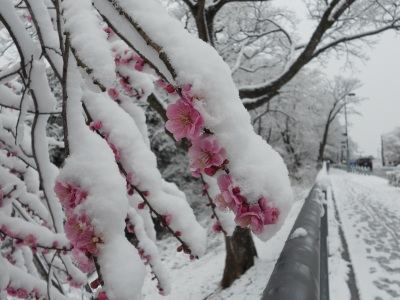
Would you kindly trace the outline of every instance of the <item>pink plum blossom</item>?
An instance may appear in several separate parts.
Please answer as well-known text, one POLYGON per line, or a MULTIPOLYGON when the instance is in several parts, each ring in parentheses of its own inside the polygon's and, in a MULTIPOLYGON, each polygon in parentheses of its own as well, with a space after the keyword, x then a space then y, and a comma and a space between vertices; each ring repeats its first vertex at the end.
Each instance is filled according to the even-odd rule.
POLYGON ((92 257, 89 252, 85 253, 86 252, 76 248, 73 248, 72 250, 72 254, 75 259, 78 263, 79 267, 83 272, 87 273, 92 272, 95 268, 95 266, 92 257))
POLYGON ((249 207, 247 212, 239 212, 235 218, 235 222, 240 226, 244 228, 250 226, 251 230, 256 234, 258 234, 262 233, 264 229, 263 214, 262 210, 258 204, 249 207))
POLYGON ((213 231, 216 233, 220 233, 222 230, 221 222, 219 221, 217 221, 213 226, 213 231))
POLYGON ((107 296, 105 292, 103 291, 101 292, 100 292, 97 298, 99 300, 107 300, 107 296))
POLYGON ((269 206, 270 200, 263 197, 261 198, 260 198, 258 202, 260 207, 263 212, 264 221, 264 225, 274 224, 278 221, 279 217, 279 211, 277 208, 269 206))
POLYGON ((110 88, 108 91, 108 96, 109 94, 110 98, 114 100, 114 101, 119 99, 119 93, 117 89, 115 88, 110 88))
POLYGON ((139 57, 135 57, 136 62, 135 66, 135 70, 139 71, 139 72, 143 71, 144 61, 145 63, 144 59, 143 59, 139 57))
POLYGON ((74 247, 80 249, 85 249, 92 254, 98 254, 98 245, 104 242, 103 236, 95 234, 93 226, 91 224, 89 219, 85 213, 84 213, 80 215, 74 215, 67 219, 64 227, 67 238, 69 239, 74 247))
POLYGON ((182 95, 183 99, 191 100, 192 96, 191 92, 192 86, 192 84, 185 84, 184 86, 183 84, 181 91, 182 89, 182 95))
POLYGON ((109 146, 112 150, 114 154, 116 162, 117 161, 120 159, 120 151, 118 149, 113 143, 109 142, 108 141, 109 146))
POLYGON ((165 86, 165 90, 170 94, 175 93, 175 87, 173 85, 169 84, 165 86))
POLYGON ((166 226, 169 226, 172 219, 172 216, 169 214, 165 214, 164 216, 163 214, 163 219, 165 223, 166 226))
POLYGON ((206 168, 204 169, 204 173, 209 176, 211 177, 215 175, 218 170, 220 170, 220 167, 212 166, 208 168, 206 168))
POLYGON ((133 183, 133 178, 134 174, 132 172, 128 172, 126 176, 126 180, 130 183, 133 183))
POLYGON ((54 190, 62 205, 66 208, 66 212, 67 214, 71 213, 71 210, 83 202, 86 198, 88 194, 86 191, 73 185, 69 183, 66 183, 56 182, 54 189, 54 190))
POLYGON ((17 291, 12 287, 10 286, 6 288, 6 290, 9 295, 13 297, 17 296, 17 291))
POLYGON ((264 211, 264 223, 267 224, 276 224, 279 218, 279 211, 278 209, 274 207, 271 207, 264 211))
POLYGON ((161 79, 157 79, 159 80, 155 81, 156 85, 165 89, 167 87, 167 83, 163 80, 161 79))
POLYGON ((130 87, 129 76, 124 77, 122 76, 121 75, 120 82, 120 83, 122 87, 128 94, 128 95, 132 96, 133 94, 133 90, 131 86, 130 87))
POLYGON ((104 243, 104 239, 102 235, 97 236, 93 235, 90 241, 87 245, 86 247, 88 251, 92 254, 97 254, 99 250, 98 246, 104 243))
POLYGON ((121 54, 119 53, 117 53, 114 58, 114 59, 116 66, 118 66, 122 63, 120 63, 121 58, 121 54))
POLYGON ((107 33, 108 37, 109 38, 114 35, 114 31, 111 29, 113 28, 107 27, 103 30, 107 33))
POLYGON ((221 147, 215 139, 211 136, 202 136, 192 141, 192 145, 189 149, 188 154, 191 160, 190 161, 189 166, 191 170, 197 173, 207 168, 214 166, 218 167, 222 165, 225 159, 226 153, 225 149, 221 147))
POLYGON ((233 181, 231 176, 227 174, 223 174, 218 177, 217 182, 223 198, 220 198, 217 200, 222 201, 223 199, 224 203, 219 202, 221 203, 223 207, 229 207, 232 211, 236 213, 241 210, 243 202, 244 203, 246 203, 246 198, 241 195, 240 194, 240 188, 236 187, 233 187, 233 181))
POLYGON ((31 234, 30 234, 26 236, 23 241, 24 245, 28 246, 32 246, 33 248, 37 248, 38 246, 37 242, 36 241, 36 237, 31 234))
POLYGON ((167 130, 169 130, 177 141, 184 137, 188 137, 192 139, 196 138, 200 135, 202 124, 203 126, 204 121, 201 115, 193 106, 189 101, 184 99, 180 99, 175 103, 168 106, 166 114, 169 120, 167 121, 166 126, 167 130))
POLYGON ((69 218, 67 220, 64 226, 65 232, 67 237, 71 242, 75 246, 79 248, 84 247, 89 243, 94 235, 93 229, 90 223, 89 217, 84 213, 80 215, 73 215, 69 218))
POLYGON ((17 297, 23 299, 28 299, 28 295, 29 295, 27 290, 22 288, 20 288, 17 292, 17 297))
POLYGON ((101 130, 101 129, 103 125, 101 121, 95 121, 94 123, 93 121, 92 128, 97 131, 101 130))
POLYGON ((224 210, 228 208, 229 208, 228 203, 227 203, 222 195, 223 194, 220 194, 216 195, 213 201, 217 206, 219 210, 224 210))

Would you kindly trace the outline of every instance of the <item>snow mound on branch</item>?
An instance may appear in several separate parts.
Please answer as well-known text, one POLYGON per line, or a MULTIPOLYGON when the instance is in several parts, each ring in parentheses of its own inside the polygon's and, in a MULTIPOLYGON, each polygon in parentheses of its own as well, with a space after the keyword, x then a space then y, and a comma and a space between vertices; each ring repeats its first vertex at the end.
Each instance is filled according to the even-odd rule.
POLYGON ((100 83, 109 86, 115 80, 115 64, 111 52, 110 46, 107 40, 107 34, 101 29, 99 20, 94 13, 92 6, 92 1, 88 0, 82 0, 78 1, 72 0, 67 0, 63 2, 65 19, 66 19, 65 29, 71 34, 71 44, 77 52, 77 56, 91 69, 93 78, 98 79, 100 83))
MULTIPOLYGON (((192 84, 192 92, 201 100, 196 103, 196 107, 200 112, 205 122, 205 126, 212 131, 219 142, 226 150, 228 154, 230 173, 240 187, 243 194, 251 204, 256 203, 262 197, 266 197, 271 200, 280 213, 278 223, 266 226, 264 232, 258 235, 264 241, 272 237, 283 224, 291 206, 293 197, 287 169, 280 155, 269 146, 260 136, 256 135, 250 121, 250 116, 240 100, 238 91, 233 82, 229 67, 212 47, 189 34, 178 21, 171 18, 157 2, 149 0, 139 1, 120 0, 114 3, 130 15, 137 24, 166 55, 173 70, 167 66, 169 73, 175 73, 175 82, 177 86, 182 87, 188 84, 192 84), (158 22, 149 22, 156 19, 158 22)), ((163 70, 166 68, 161 66, 159 60, 154 58, 154 51, 143 39, 136 36, 135 45, 139 51, 163 70)), ((170 74, 166 72, 164 77, 169 78, 170 74)), ((127 22, 121 18, 121 23, 127 22)))

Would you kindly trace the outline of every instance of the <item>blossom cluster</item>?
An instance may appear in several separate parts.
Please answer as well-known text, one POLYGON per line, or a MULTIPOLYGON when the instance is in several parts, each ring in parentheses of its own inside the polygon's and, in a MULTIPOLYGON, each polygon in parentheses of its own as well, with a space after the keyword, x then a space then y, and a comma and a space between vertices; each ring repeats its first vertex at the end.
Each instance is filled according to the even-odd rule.
POLYGON ((102 234, 96 233, 90 219, 87 215, 84 210, 78 208, 86 199, 89 193, 71 183, 56 182, 54 190, 64 208, 67 219, 64 225, 65 232, 73 247, 72 254, 79 264, 80 269, 85 272, 91 272, 95 269, 93 258, 99 251, 99 245, 105 242, 104 241, 102 234))
MULTIPOLYGON (((228 167, 229 163, 227 151, 219 144, 214 135, 209 129, 205 128, 204 120, 200 112, 196 108, 196 101, 202 101, 202 99, 192 94, 192 84, 186 84, 181 89, 182 97, 174 103, 169 105, 167 109, 167 113, 168 120, 165 127, 173 134, 174 138, 178 141, 184 138, 189 138, 191 145, 188 151, 190 160, 189 167, 194 177, 198 177, 203 173, 209 176, 216 176, 219 189, 222 192, 215 197, 214 202, 221 210, 229 209, 235 213, 235 223, 242 227, 249 227, 254 233, 259 234, 263 232, 266 225, 274 224, 278 221, 279 215, 279 210, 273 206, 273 202, 269 199, 261 196, 255 204, 251 204, 246 197, 242 195, 240 187, 235 184, 233 176, 229 172, 228 167)), ((159 79, 158 84, 171 94, 175 94, 177 89, 159 79)), ((219 232, 223 231, 219 220, 213 227, 215 232, 219 232)))
POLYGON ((122 51, 118 51, 117 49, 113 48, 114 57, 115 63, 117 70, 117 77, 119 78, 119 82, 121 86, 128 96, 138 99, 142 98, 144 94, 144 90, 141 88, 134 88, 132 84, 134 79, 131 79, 130 72, 123 68, 124 65, 129 69, 133 69, 139 72, 142 72, 144 68, 144 63, 145 63, 144 59, 138 56, 130 49, 126 49, 122 51))
POLYGON ((37 299, 41 296, 38 290, 38 289, 35 288, 31 291, 29 291, 23 288, 16 288, 9 286, 6 289, 7 292, 10 297, 14 297, 22 299, 29 299, 34 298, 32 299, 37 299))
MULTIPOLYGON (((37 239, 33 234, 29 234, 24 237, 20 234, 18 234, 10 229, 7 225, 2 225, 0 228, 0 241, 4 241, 7 237, 15 240, 14 241, 13 246, 15 247, 26 246, 30 247, 33 254, 36 254, 39 248, 42 254, 46 254, 49 253, 49 249, 53 249, 63 251, 64 255, 68 249, 67 246, 61 246, 63 247, 58 246, 58 242, 56 241, 53 242, 52 245, 44 244, 38 244, 37 239)), ((12 261, 9 262, 12 263, 12 261)))

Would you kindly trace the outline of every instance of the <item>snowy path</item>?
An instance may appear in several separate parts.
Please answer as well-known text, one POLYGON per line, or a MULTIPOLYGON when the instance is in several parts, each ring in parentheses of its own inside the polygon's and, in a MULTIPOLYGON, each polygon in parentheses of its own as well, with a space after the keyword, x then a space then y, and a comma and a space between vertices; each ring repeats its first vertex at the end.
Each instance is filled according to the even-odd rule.
POLYGON ((381 300, 400 299, 400 189, 389 186, 387 180, 373 176, 367 176, 351 174, 336 170, 332 170, 331 175, 334 197, 339 213, 344 233, 348 245, 361 300, 381 300))

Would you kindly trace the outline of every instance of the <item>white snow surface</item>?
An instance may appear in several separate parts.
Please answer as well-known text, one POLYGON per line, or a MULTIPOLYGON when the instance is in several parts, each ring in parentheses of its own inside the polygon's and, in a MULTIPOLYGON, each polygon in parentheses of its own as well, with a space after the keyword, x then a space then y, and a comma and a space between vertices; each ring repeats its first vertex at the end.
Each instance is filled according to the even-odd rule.
MULTIPOLYGON (((399 250, 393 236, 394 232, 388 226, 399 223, 400 207, 400 188, 395 188, 388 185, 387 180, 372 176, 365 176, 345 173, 331 169, 330 176, 342 224, 334 217, 333 200, 328 191, 329 249, 329 259, 330 299, 337 300, 351 300, 350 294, 347 282, 349 268, 347 261, 343 260, 342 255, 343 248, 339 235, 339 225, 342 225, 349 248, 358 287, 360 291, 361 300, 393 300, 400 299, 397 279, 400 273, 399 260, 399 250), (374 218, 369 205, 378 207, 374 218), (367 225, 368 220, 376 222, 376 226, 367 225), (361 203, 369 204, 365 208, 361 203), (381 213, 386 210, 386 215, 381 213)), ((172 269, 172 294, 165 297, 156 294, 153 282, 149 279, 145 281, 144 292, 144 298, 151 300, 161 299, 188 300, 226 300, 259 300, 266 285, 285 242, 304 201, 295 202, 283 227, 274 237, 265 243, 255 240, 256 246, 259 256, 255 261, 255 265, 229 288, 222 291, 219 286, 223 271, 225 256, 225 247, 222 235, 215 235, 209 230, 208 249, 205 256, 194 262, 189 262, 187 258, 174 251, 177 245, 171 238, 168 242, 163 240, 158 243, 163 250, 167 267, 172 269)), ((304 199, 310 188, 297 189, 296 199, 304 199)))
POLYGON ((295 220, 303 204, 308 191, 309 187, 298 189, 297 199, 294 203, 282 228, 276 235, 267 242, 263 242, 258 239, 254 239, 258 254, 258 258, 255 259, 255 265, 237 280, 233 284, 230 288, 223 290, 220 288, 219 283, 222 278, 224 268, 226 252, 223 234, 215 234, 211 228, 214 220, 208 219, 208 242, 206 254, 198 260, 190 261, 187 256, 176 252, 177 243, 171 238, 157 242, 162 252, 166 266, 170 269, 172 286, 170 295, 164 296, 158 295, 155 287, 155 283, 147 276, 143 289, 144 299, 149 300, 226 300, 256 300, 260 299, 269 278, 272 272, 276 261, 289 235, 295 220))
POLYGON ((93 78, 99 80, 104 86, 110 86, 115 78, 115 64, 111 52, 110 46, 107 40, 107 34, 100 26, 100 21, 95 14, 91 0, 82 0, 78 1, 72 0, 66 0, 61 3, 64 9, 65 22, 65 30, 69 32, 71 36, 71 42, 72 46, 77 52, 78 58, 84 62, 87 67, 91 69, 93 78))
MULTIPOLYGON (((387 180, 379 177, 345 173, 341 171, 332 170, 330 175, 336 204, 338 208, 344 234, 347 242, 361 300, 393 299, 400 299, 400 249, 399 244, 400 238, 399 234, 400 222, 400 188, 390 186, 387 180)), ((339 276, 346 278, 346 266, 342 261, 341 265, 333 264, 331 271, 331 276, 335 277, 337 282, 339 276), (333 272, 342 272, 342 276, 333 272)), ((339 293, 335 299, 351 299, 339 291, 338 286, 332 285, 331 292, 339 293)), ((332 244, 330 239, 330 247, 337 248, 341 246, 332 244)), ((330 235, 336 233, 331 233, 332 224, 330 229, 330 235)))

